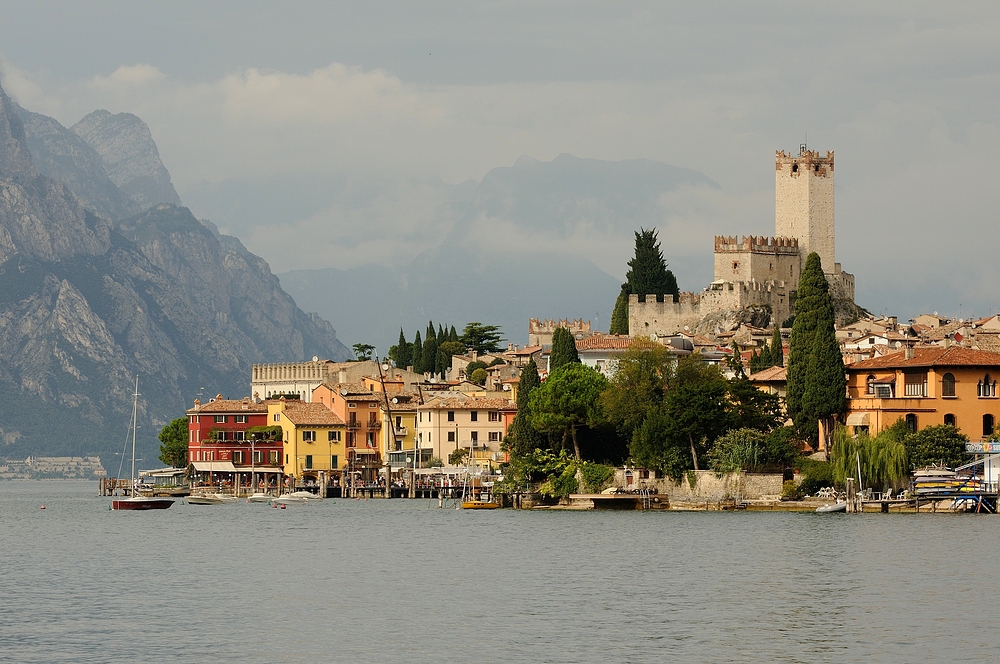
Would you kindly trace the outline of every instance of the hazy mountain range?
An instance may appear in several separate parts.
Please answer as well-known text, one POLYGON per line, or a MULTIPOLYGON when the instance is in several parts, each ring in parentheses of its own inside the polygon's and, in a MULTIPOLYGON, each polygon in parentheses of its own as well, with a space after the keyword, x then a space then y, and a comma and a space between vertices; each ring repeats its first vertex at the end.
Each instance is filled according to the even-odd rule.
MULTIPOLYGON (((297 361, 316 355, 341 359, 349 354, 328 322, 300 310, 271 273, 265 261, 246 250, 238 239, 222 235, 182 207, 145 124, 136 116, 95 111, 69 130, 50 118, 19 109, 0 88, 0 455, 106 453, 120 449, 125 433, 134 376, 141 374, 141 445, 149 453, 158 445, 155 435, 164 423, 182 414, 200 392, 245 395, 252 362, 297 361)), ((146 465, 155 465, 155 453, 145 459, 146 465)))

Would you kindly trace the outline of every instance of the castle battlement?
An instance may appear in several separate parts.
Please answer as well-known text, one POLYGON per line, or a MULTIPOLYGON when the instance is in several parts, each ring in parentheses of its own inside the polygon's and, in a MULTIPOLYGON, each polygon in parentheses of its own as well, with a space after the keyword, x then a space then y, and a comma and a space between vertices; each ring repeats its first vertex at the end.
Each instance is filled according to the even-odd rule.
POLYGON ((737 236, 715 236, 715 253, 746 253, 799 255, 798 239, 786 237, 744 236, 737 242, 737 236))
POLYGON ((790 172, 797 173, 806 167, 815 174, 826 175, 834 171, 834 151, 827 151, 825 156, 821 155, 819 151, 811 151, 802 146, 798 155, 780 150, 776 151, 776 170, 781 171, 787 167, 790 172))

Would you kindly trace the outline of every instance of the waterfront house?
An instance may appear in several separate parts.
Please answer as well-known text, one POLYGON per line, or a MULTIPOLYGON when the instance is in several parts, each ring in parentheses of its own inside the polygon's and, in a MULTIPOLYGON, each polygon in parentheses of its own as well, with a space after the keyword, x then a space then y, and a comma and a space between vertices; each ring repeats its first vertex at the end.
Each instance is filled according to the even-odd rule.
POLYGON ((447 464, 449 455, 459 448, 473 450, 478 465, 494 467, 507 459, 499 447, 506 433, 506 413, 517 411, 514 403, 505 398, 457 395, 437 395, 417 407, 417 444, 421 449, 430 448, 432 456, 438 457, 447 464))
POLYGON ((929 346, 925 347, 908 347, 896 352, 855 363, 847 367, 848 379, 848 400, 847 425, 854 431, 866 430, 873 435, 903 418, 912 432, 933 425, 953 424, 973 441, 983 440, 992 434, 1000 411, 1000 403, 997 398, 997 379, 1000 375, 1000 354, 956 346, 929 346))
POLYGON ((204 403, 196 399, 193 407, 186 412, 189 433, 188 460, 200 481, 214 484, 220 481, 248 483, 252 473, 268 476, 267 481, 276 481, 281 471, 280 460, 283 448, 280 436, 270 435, 262 430, 268 426, 268 402, 250 399, 224 399, 220 394, 204 403))
POLYGON ((322 403, 304 403, 297 400, 282 400, 268 402, 268 421, 273 426, 280 426, 282 430, 283 446, 282 464, 284 473, 293 485, 316 484, 326 486, 330 479, 338 475, 345 464, 345 422, 322 403))

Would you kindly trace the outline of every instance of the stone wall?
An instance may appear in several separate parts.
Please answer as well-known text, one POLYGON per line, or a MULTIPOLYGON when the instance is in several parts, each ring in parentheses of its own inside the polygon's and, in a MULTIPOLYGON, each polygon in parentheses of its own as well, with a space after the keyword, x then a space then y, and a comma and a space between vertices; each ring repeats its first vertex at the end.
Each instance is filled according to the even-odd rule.
MULTIPOLYGON (((669 496, 670 502, 699 501, 716 502, 729 499, 755 500, 779 497, 782 490, 782 477, 781 473, 767 474, 751 474, 745 473, 717 477, 713 471, 692 471, 695 481, 693 487, 686 476, 679 484, 669 478, 639 479, 639 471, 633 471, 632 487, 647 488, 656 493, 669 496)), ((614 487, 628 487, 624 469, 616 469, 614 487)))

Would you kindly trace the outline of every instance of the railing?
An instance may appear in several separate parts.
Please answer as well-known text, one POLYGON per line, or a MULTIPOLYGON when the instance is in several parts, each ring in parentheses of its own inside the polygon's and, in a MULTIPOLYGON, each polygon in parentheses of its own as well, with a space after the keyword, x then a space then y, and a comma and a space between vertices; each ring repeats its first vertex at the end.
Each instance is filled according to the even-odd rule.
POLYGON ((408 428, 405 426, 394 427, 394 436, 397 438, 405 438, 408 434, 408 428))
POLYGON ((356 430, 361 428, 361 424, 358 420, 347 421, 346 428, 350 430, 356 430))
POLYGON ((381 428, 382 424, 380 420, 369 420, 366 425, 368 429, 374 430, 378 430, 381 428))

